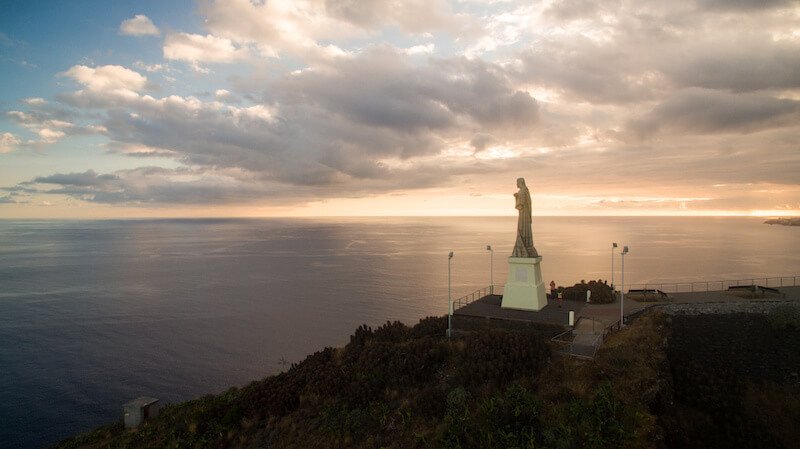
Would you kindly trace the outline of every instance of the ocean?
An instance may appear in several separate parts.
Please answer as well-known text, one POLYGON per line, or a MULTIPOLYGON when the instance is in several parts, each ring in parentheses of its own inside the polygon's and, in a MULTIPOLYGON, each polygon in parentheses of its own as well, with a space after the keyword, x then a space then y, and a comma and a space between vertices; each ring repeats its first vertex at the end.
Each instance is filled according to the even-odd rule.
MULTIPOLYGON (((272 375, 325 346, 341 346, 360 323, 376 326, 393 319, 411 324, 426 316, 447 313, 448 251, 455 251, 451 264, 453 298, 493 283, 503 285, 516 230, 516 217, 418 218, 228 219, 85 221, 0 221, 0 447, 19 448, 39 447, 120 418, 122 404, 143 394, 161 399, 162 403, 182 401, 272 375)), ((764 225, 761 218, 569 217, 534 217, 534 243, 541 255, 544 280, 567 286, 584 279, 611 279, 611 241, 631 247, 625 261, 625 283, 697 281, 800 275, 800 228, 764 225)), ((619 259, 616 255, 616 277, 619 285, 619 259)))

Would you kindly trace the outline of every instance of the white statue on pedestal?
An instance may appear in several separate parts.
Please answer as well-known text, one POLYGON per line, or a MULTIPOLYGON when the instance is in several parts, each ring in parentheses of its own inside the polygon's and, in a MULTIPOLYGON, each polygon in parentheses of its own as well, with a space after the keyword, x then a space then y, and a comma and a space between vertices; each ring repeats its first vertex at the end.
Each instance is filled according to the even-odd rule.
POLYGON ((519 212, 517 232, 514 249, 509 260, 508 280, 505 285, 502 303, 502 308, 507 308, 532 311, 538 311, 547 305, 546 293, 542 277, 540 263, 542 259, 533 245, 532 230, 532 210, 530 193, 523 178, 517 178, 518 192, 514 194, 515 198, 515 207, 519 212))

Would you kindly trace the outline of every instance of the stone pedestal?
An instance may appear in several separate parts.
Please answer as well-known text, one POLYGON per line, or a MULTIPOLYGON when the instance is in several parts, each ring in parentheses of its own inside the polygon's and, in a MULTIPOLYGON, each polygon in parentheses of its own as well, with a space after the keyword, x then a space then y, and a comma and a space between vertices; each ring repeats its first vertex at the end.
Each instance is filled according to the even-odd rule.
POLYGON ((539 311, 547 305, 547 300, 545 288, 542 277, 540 263, 543 257, 529 258, 523 258, 509 257, 508 279, 504 288, 504 292, 501 305, 504 308, 533 311, 539 311))

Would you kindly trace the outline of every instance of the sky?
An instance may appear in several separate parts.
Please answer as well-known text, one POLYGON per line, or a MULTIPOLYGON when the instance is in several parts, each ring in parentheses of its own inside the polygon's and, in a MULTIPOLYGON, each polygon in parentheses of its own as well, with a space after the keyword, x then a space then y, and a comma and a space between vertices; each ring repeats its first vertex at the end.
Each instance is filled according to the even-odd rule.
POLYGON ((800 2, 775 0, 613 1, 336 0, 71 1, 3 1, 0 17, 0 218, 102 218, 227 216, 514 215, 515 178, 524 177, 532 193, 534 215, 800 215, 800 2))

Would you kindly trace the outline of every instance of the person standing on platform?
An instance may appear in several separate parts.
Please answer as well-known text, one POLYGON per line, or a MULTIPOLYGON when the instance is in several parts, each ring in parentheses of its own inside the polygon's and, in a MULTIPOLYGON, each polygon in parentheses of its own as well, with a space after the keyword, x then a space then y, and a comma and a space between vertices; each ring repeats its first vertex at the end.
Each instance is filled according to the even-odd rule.
POLYGON ((556 286, 555 282, 551 280, 550 284, 550 297, 551 299, 555 299, 556 297, 556 286))

